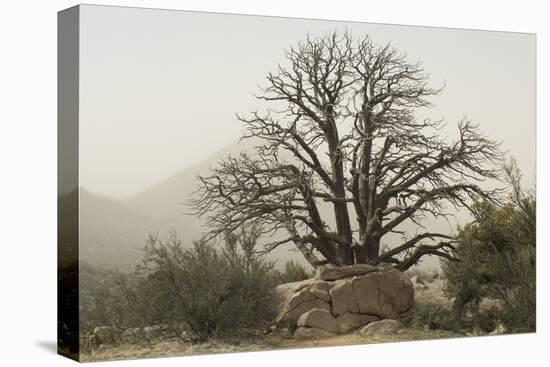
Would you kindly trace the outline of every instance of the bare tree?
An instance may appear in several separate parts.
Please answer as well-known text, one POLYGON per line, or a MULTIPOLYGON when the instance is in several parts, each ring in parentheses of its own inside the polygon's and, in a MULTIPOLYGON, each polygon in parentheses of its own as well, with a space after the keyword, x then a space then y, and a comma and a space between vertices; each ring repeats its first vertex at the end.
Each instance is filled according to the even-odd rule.
POLYGON ((281 230, 288 234, 284 239, 267 243, 266 252, 284 243, 292 242, 313 266, 329 263, 337 266, 358 263, 391 263, 400 270, 406 270, 426 255, 435 255, 449 258, 454 239, 449 234, 425 232, 410 238, 404 237, 403 243, 381 253, 380 240, 389 233, 404 233, 398 228, 406 221, 412 221, 421 227, 426 217, 447 217, 449 213, 446 203, 455 207, 466 206, 473 196, 489 198, 496 192, 483 190, 476 184, 488 178, 498 178, 497 161, 501 159, 499 144, 482 135, 474 123, 466 118, 457 123, 459 138, 454 142, 448 142, 437 133, 444 125, 442 121, 416 120, 414 110, 431 106, 428 97, 438 94, 441 90, 429 88, 421 63, 409 63, 405 55, 389 45, 377 46, 367 37, 356 41, 349 33, 340 35, 335 32, 320 38, 308 38, 285 52, 287 63, 278 66, 278 71, 267 75, 267 85, 257 97, 268 105, 265 112, 254 111, 247 117, 236 115, 246 128, 242 139, 254 138, 260 140, 255 153, 226 158, 208 176, 199 177, 200 185, 190 204, 195 214, 207 217, 210 237, 235 230, 248 223, 260 223, 266 238, 281 230), (331 218, 321 216, 320 207, 331 205, 331 218))

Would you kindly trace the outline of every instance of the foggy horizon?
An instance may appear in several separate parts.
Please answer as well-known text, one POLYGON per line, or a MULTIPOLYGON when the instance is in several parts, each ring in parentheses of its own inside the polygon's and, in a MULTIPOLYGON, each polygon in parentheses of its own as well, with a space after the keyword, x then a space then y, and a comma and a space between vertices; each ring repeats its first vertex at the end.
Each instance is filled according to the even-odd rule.
POLYGON ((157 184, 179 174, 184 171, 200 165, 208 161, 212 156, 216 156, 217 154, 226 150, 227 148, 235 146, 237 144, 242 145, 236 140, 235 140, 216 149, 205 156, 189 163, 182 168, 157 178, 151 178, 151 182, 140 188, 136 188, 136 192, 120 193, 121 194, 98 191, 94 190, 82 183, 78 186, 93 194, 119 200, 122 199, 128 199, 143 192, 148 189, 157 184))
POLYGON ((284 64, 284 51, 307 36, 316 37, 332 30, 349 31, 355 38, 367 34, 378 45, 389 43, 407 55, 409 60, 422 62, 432 88, 445 87, 441 94, 432 99, 433 107, 419 111, 418 118, 444 119, 447 125, 441 135, 456 138, 456 122, 466 115, 479 125, 483 133, 503 143, 502 149, 517 160, 526 184, 534 183, 535 160, 535 36, 528 34, 344 22, 246 16, 175 11, 151 12, 145 9, 85 6, 81 21, 80 185, 92 192, 116 198, 129 197, 200 162, 237 141, 243 128, 234 116, 266 107, 254 98, 269 71, 275 71, 279 63, 284 64), (102 18, 101 25, 93 20, 102 18))

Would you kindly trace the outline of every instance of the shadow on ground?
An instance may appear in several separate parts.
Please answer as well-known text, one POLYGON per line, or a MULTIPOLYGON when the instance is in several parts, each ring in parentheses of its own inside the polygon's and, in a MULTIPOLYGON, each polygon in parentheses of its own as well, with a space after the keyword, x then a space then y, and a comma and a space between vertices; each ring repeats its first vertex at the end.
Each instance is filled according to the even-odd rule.
POLYGON ((54 341, 38 341, 37 340, 36 345, 47 351, 51 353, 57 354, 57 343, 54 341))

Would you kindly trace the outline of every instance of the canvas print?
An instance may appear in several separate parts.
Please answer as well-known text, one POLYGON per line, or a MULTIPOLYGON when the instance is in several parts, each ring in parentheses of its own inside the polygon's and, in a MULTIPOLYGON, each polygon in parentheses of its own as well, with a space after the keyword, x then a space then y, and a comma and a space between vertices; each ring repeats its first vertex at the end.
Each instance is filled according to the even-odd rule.
POLYGON ((58 345, 60 354, 83 361, 330 346, 536 332, 535 35, 531 34, 117 7, 82 5, 59 12, 59 193, 58 345))

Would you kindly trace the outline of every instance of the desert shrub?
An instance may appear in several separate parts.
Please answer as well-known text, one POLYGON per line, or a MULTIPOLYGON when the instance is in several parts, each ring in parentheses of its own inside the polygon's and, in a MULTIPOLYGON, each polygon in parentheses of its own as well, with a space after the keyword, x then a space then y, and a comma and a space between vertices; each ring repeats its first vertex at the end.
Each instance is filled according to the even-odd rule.
POLYGON ((161 338, 176 338, 201 341, 213 336, 227 341, 265 331, 275 317, 274 287, 279 280, 272 264, 254 251, 259 232, 253 228, 226 235, 221 247, 198 241, 190 248, 185 248, 174 232, 164 241, 155 235, 151 235, 144 246, 144 262, 132 273, 122 273, 115 271, 97 269, 87 264, 81 266, 80 314, 81 326, 81 338, 83 349, 90 350, 105 342, 96 335, 96 331, 108 331, 111 336, 107 344, 117 344, 130 335, 135 342, 146 343, 161 338))
POLYGON ((273 271, 273 265, 254 253, 254 245, 257 237, 243 231, 238 235, 227 235, 225 241, 225 245, 222 250, 203 242, 197 242, 189 249, 183 247, 181 242, 173 232, 167 241, 162 241, 152 235, 145 248, 145 259, 140 271, 141 278, 134 292, 142 309, 138 312, 145 315, 148 323, 169 324, 177 335, 181 335, 183 331, 193 339, 202 340, 212 337, 228 339, 237 336, 252 333, 269 325, 275 316, 274 287, 276 281, 273 271))
POLYGON ((504 301, 504 305, 501 315, 503 323, 516 332, 533 332, 536 328, 536 282, 535 247, 525 249, 513 255, 507 255, 503 265, 508 267, 508 274, 505 268, 501 270, 500 277, 510 277, 509 285, 503 292, 501 297, 504 301))
POLYGON ((119 283, 126 280, 127 275, 115 271, 97 268, 85 262, 81 262, 80 267, 80 287, 79 291, 80 307, 80 329, 82 333, 87 334, 93 331, 96 326, 123 327, 123 324, 128 323, 125 319, 129 313, 127 312, 127 305, 123 297, 123 293, 119 283))
POLYGON ((480 310, 472 314, 471 320, 467 321, 470 323, 469 328, 474 329, 478 329, 488 333, 493 331, 503 320, 503 313, 502 309, 493 306, 486 309, 480 310))
POLYGON ((452 330, 454 329, 452 321, 450 317, 450 310, 439 304, 425 303, 417 303, 415 306, 415 310, 414 315, 410 322, 410 327, 418 329, 422 329, 426 327, 430 329, 447 330, 452 330))
POLYGON ((285 262, 284 271, 282 272, 277 272, 277 281, 279 284, 283 284, 287 283, 300 281, 308 279, 314 275, 312 273, 308 273, 304 266, 293 260, 285 262))
MULTIPOLYGON (((417 329, 422 329, 427 327, 432 330, 445 330, 450 331, 461 332, 476 330, 488 333, 493 331, 499 324, 503 322, 503 313, 501 308, 491 307, 483 309, 479 309, 474 306, 463 320, 459 327, 453 320, 451 310, 439 304, 425 303, 418 303, 415 307, 415 312, 413 317, 410 321, 410 327, 417 329)), ((468 305, 475 305, 475 302, 468 305)))
POLYGON ((536 322, 536 209, 534 192, 523 192, 519 183, 521 177, 513 162, 505 167, 512 189, 508 200, 500 206, 492 202, 480 201, 473 204, 472 210, 475 220, 460 230, 456 254, 460 262, 443 261, 443 269, 446 280, 445 292, 456 300, 453 311, 455 322, 459 322, 465 305, 486 298, 494 298, 502 301, 503 307, 500 315, 506 326, 513 331, 534 331, 536 322))
POLYGON ((139 337, 134 339, 140 343, 146 343, 152 341, 148 334, 142 330, 158 325, 158 320, 153 320, 149 317, 150 313, 145 308, 138 286, 140 278, 134 272, 124 273, 118 271, 94 267, 90 264, 83 262, 80 265, 80 287, 79 291, 80 305, 79 315, 80 319, 80 344, 81 352, 86 353, 96 348, 101 344, 116 345, 124 341, 124 335, 131 332, 139 333, 139 337))

